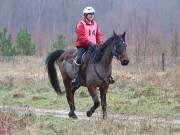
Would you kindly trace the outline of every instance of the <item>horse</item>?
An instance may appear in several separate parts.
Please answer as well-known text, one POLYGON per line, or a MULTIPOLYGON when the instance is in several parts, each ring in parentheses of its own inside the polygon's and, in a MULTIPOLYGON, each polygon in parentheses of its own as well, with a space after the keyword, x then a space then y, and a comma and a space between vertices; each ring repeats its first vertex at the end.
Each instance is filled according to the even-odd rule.
MULTIPOLYGON (((126 32, 122 34, 118 34, 117 35, 115 31, 113 31, 113 35, 109 38, 101 45, 95 49, 95 50, 90 57, 90 58, 86 63, 86 68, 85 68, 80 72, 84 75, 83 79, 83 83, 80 85, 87 87, 89 93, 92 98, 93 102, 93 106, 86 112, 87 117, 91 117, 92 115, 95 111, 100 105, 99 97, 98 96, 97 92, 99 89, 100 93, 100 96, 103 115, 104 120, 107 116, 106 105, 107 107, 106 99, 106 95, 108 90, 109 84, 109 79, 111 75, 112 69, 112 60, 114 56, 121 62, 121 65, 128 65, 129 61, 129 59, 126 50, 127 46, 125 38, 126 32)), ((63 92, 61 90, 59 83, 55 66, 55 63, 57 63, 59 67, 62 77, 65 88, 66 97, 69 105, 70 110, 68 114, 69 118, 77 118, 77 115, 75 113, 75 106, 74 97, 75 91, 80 87, 73 87, 72 83, 71 82, 75 75, 73 72, 73 59, 75 56, 76 49, 71 48, 66 50, 60 49, 50 53, 46 60, 46 65, 49 78, 51 84, 57 94, 62 94, 63 92)))

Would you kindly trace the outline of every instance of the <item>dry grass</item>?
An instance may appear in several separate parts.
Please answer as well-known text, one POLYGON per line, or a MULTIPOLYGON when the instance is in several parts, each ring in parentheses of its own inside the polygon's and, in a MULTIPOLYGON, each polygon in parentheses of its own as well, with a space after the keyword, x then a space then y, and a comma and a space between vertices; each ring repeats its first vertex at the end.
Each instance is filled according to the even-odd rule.
POLYGON ((122 134, 127 135, 131 134, 146 135, 161 135, 178 134, 180 131, 179 127, 174 125, 163 125, 151 123, 148 121, 138 122, 136 123, 116 122, 112 119, 104 120, 97 119, 95 120, 85 121, 81 121, 69 119, 70 120, 62 119, 63 118, 58 119, 51 117, 46 116, 48 117, 36 117, 35 124, 32 125, 25 129, 26 130, 17 131, 16 134, 23 133, 29 133, 33 135, 39 134, 46 135, 52 134, 63 135, 70 135, 74 134, 81 135, 95 135, 93 134, 102 135, 120 135, 122 134))
MULTIPOLYGON (((141 115, 155 115, 175 117, 180 117, 180 77, 180 68, 168 68, 164 73, 158 69, 153 69, 142 67, 134 67, 131 63, 128 67, 123 67, 115 61, 113 63, 113 77, 117 80, 115 84, 110 86, 109 92, 107 96, 108 108, 108 112, 112 111, 113 112, 127 113, 141 115)), ((65 96, 58 98, 50 86, 44 64, 44 58, 30 57, 16 57, 15 59, 7 61, 1 61, 0 74, 1 104, 30 104, 38 107, 55 108, 68 108, 65 96)), ((89 121, 77 121, 52 118, 54 117, 36 117, 34 122, 33 117, 29 117, 30 125, 27 121, 26 127, 22 130, 21 126, 15 124, 18 131, 13 133, 16 134, 66 134, 64 135, 73 134, 83 135, 100 134, 109 134, 113 135, 120 134, 176 134, 180 133, 180 128, 173 125, 160 125, 151 123, 147 121, 140 123, 135 123, 131 124, 127 123, 117 123, 113 120, 101 121, 103 120, 89 121)), ((86 111, 88 106, 90 106, 92 102, 87 91, 80 89, 76 95, 76 103, 78 110, 86 111)), ((17 121, 25 117, 11 117, 11 115, 6 116, 10 117, 12 122, 17 121)), ((3 118, 5 113, 2 113, 3 118)))
POLYGON ((33 83, 37 83, 42 80, 43 80, 48 77, 47 76, 45 67, 45 63, 43 59, 42 58, 34 57, 17 57, 13 59, 8 61, 1 61, 0 74, 0 84, 7 85, 9 85, 13 83, 23 83, 28 84, 33 83))
POLYGON ((30 126, 31 126, 33 120, 32 118, 32 114, 28 112, 24 112, 26 113, 20 115, 15 112, 16 111, 10 110, 3 110, 5 111, 0 111, 0 134, 2 135, 13 134, 14 132, 23 130, 30 126))
POLYGON ((170 135, 168 134, 178 135, 180 131, 180 127, 175 125, 164 125, 156 123, 151 123, 151 122, 147 120, 140 122, 132 122, 130 123, 125 121, 121 122, 117 122, 117 120, 113 119, 113 118, 105 120, 99 119, 99 118, 88 120, 90 121, 66 119, 62 118, 57 118, 49 116, 34 116, 32 112, 30 110, 26 110, 23 114, 19 115, 15 112, 12 110, 5 110, 0 112, 1 124, 1 131, 5 134, 20 135, 18 134, 37 135, 47 135, 51 134, 56 135, 70 135, 74 134, 81 135, 95 135, 93 134, 102 135, 113 135, 122 134, 127 135, 131 134, 146 135, 170 135))

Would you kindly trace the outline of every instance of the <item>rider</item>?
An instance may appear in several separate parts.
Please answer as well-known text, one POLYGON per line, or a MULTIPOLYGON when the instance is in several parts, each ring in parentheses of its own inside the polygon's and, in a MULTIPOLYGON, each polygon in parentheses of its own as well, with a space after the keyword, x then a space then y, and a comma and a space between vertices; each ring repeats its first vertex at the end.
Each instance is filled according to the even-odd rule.
MULTIPOLYGON (((81 60, 82 56, 89 48, 93 50, 95 46, 97 46, 103 43, 103 36, 98 25, 94 19, 95 11, 93 7, 85 7, 83 11, 84 19, 83 19, 77 24, 76 29, 77 41, 76 39, 77 54, 77 58, 74 62, 75 68, 74 66, 75 72, 75 77, 72 81, 72 84, 76 86, 80 85, 79 84, 78 77, 79 68, 81 64, 81 60)), ((113 79, 112 81, 114 81, 113 79)))

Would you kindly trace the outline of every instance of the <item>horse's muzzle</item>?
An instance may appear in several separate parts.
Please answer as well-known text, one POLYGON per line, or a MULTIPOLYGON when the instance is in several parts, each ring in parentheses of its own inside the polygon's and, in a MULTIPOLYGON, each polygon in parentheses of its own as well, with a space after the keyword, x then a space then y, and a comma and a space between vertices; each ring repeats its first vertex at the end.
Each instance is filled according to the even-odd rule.
POLYGON ((129 60, 123 60, 122 62, 121 60, 121 65, 123 65, 124 66, 129 64, 129 60))

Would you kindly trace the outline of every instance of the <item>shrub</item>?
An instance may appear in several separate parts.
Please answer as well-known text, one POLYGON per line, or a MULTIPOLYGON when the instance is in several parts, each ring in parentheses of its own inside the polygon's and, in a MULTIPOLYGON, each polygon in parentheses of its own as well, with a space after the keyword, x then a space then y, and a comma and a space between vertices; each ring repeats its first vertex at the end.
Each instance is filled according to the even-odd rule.
POLYGON ((31 55, 35 54, 36 48, 35 44, 32 42, 31 35, 27 30, 28 29, 22 29, 18 32, 17 37, 17 39, 16 44, 17 44, 16 48, 17 54, 22 55, 31 55))
POLYGON ((50 45, 51 49, 52 50, 56 50, 60 48, 65 48, 66 44, 66 41, 64 36, 63 35, 59 35, 56 41, 55 41, 50 45))
POLYGON ((5 27, 2 32, 1 30, 0 33, 0 54, 4 56, 11 56, 15 55, 16 51, 15 52, 15 47, 13 47, 12 40, 11 39, 11 35, 9 35, 11 34, 7 35, 7 30, 5 27))

